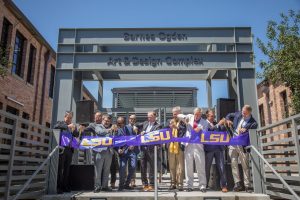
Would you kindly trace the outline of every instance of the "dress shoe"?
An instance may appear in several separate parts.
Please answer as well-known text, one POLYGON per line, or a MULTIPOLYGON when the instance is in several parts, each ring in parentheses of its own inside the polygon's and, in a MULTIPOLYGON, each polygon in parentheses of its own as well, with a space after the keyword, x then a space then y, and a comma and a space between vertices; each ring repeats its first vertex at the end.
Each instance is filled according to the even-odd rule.
POLYGON ((201 186, 200 189, 200 190, 202 193, 206 193, 206 187, 205 186, 201 186))
POLYGON ((95 193, 99 193, 101 191, 101 187, 95 187, 94 192, 95 193))
POLYGON ((153 191, 154 190, 153 186, 148 186, 148 190, 146 191, 153 191))
POLYGON ((102 192, 103 191, 109 192, 113 190, 109 187, 104 187, 106 188, 102 188, 102 192))
POLYGON ((148 186, 146 185, 143 186, 143 191, 148 191, 148 186))
POLYGON ((57 189, 57 194, 63 194, 63 190, 61 189, 57 189))
POLYGON ((238 192, 242 190, 242 187, 240 183, 238 182, 236 183, 235 184, 233 190, 234 192, 238 192))
POLYGON ((192 188, 188 188, 187 191, 188 192, 192 192, 194 190, 192 188))
POLYGON ((223 187, 221 191, 224 193, 227 193, 228 191, 227 187, 223 187))
POLYGON ((127 190, 133 190, 134 188, 128 185, 125 185, 123 188, 127 190))
POLYGON ((115 183, 111 183, 111 188, 114 189, 116 188, 115 183))
POLYGON ((248 193, 252 193, 254 191, 249 187, 245 187, 245 191, 248 193))
POLYGON ((169 188, 169 190, 175 190, 176 188, 176 186, 175 185, 171 185, 169 188))

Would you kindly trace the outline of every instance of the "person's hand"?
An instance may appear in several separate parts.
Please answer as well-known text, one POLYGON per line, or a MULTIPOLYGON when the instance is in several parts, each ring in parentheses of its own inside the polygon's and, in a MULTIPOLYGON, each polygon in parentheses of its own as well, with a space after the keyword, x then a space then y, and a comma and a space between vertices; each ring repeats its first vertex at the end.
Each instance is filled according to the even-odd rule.
POLYGON ((134 148, 134 146, 129 146, 129 150, 133 150, 134 148))
POLYGON ((115 124, 113 124, 111 128, 112 131, 117 131, 118 129, 117 125, 115 124))
POLYGON ((224 118, 220 120, 218 124, 219 125, 224 125, 226 120, 224 119, 226 118, 224 118))
POLYGON ((133 130, 135 133, 138 133, 138 128, 135 126, 134 125, 133 130))
POLYGON ((73 132, 74 131, 76 127, 75 124, 72 123, 68 125, 68 128, 73 132))
POLYGON ((247 130, 248 129, 242 128, 240 129, 239 130, 239 134, 245 133, 247 130))
POLYGON ((168 126, 172 129, 177 129, 177 127, 175 123, 172 123, 168 126))
POLYGON ((80 132, 83 132, 85 128, 85 126, 81 125, 79 127, 80 132))
POLYGON ((145 133, 145 131, 142 131, 141 133, 142 137, 145 133))
POLYGON ((124 150, 123 152, 123 149, 118 149, 118 153, 121 154, 123 154, 124 150))
POLYGON ((233 123, 232 121, 228 120, 226 120, 226 123, 228 127, 232 127, 233 123))
POLYGON ((194 128, 194 129, 195 132, 199 132, 203 129, 200 127, 196 127, 198 128, 194 128))

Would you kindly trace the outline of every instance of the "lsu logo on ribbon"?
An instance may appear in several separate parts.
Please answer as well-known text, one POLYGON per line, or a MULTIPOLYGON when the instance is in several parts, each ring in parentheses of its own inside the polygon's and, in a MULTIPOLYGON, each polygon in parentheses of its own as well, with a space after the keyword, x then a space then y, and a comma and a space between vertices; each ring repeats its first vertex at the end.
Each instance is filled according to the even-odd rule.
POLYGON ((141 142, 142 144, 154 142, 156 143, 159 142, 163 142, 163 141, 165 142, 171 139, 171 137, 170 130, 165 130, 167 131, 161 130, 156 131, 150 132, 142 136, 141 137, 141 142))
POLYGON ((229 134, 220 133, 216 132, 202 132, 201 135, 200 142, 203 143, 229 143, 230 139, 230 138, 229 134), (211 134, 206 134, 206 133, 210 133, 211 134))
POLYGON ((108 146, 112 146, 113 144, 113 138, 109 137, 95 137, 97 138, 93 137, 95 138, 83 138, 81 144, 82 147, 90 147, 103 146, 107 147, 108 146))

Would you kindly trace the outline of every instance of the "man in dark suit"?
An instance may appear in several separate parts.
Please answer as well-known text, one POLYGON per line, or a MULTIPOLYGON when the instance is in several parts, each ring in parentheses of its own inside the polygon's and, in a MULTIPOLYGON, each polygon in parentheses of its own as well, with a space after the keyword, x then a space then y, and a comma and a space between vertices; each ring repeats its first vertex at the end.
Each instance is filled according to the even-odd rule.
MULTIPOLYGON (((238 164, 238 160, 239 158, 242 166, 244 178, 244 184, 246 192, 251 192, 250 188, 251 186, 250 180, 249 157, 249 153, 245 151, 244 147, 242 146, 229 146, 229 155, 231 159, 232 174, 233 174, 235 184, 234 189, 234 191, 241 191, 242 189, 241 181, 239 171, 238 164)), ((226 116, 227 124, 228 126, 233 128, 234 135, 244 134, 244 133, 248 132, 249 129, 256 129, 258 125, 256 121, 252 116, 252 110, 251 106, 247 105, 246 105, 242 108, 242 112, 231 113, 226 116)))
MULTIPOLYGON (((145 146, 141 146, 141 150, 143 154, 143 156, 141 160, 141 177, 144 191, 153 191, 154 181, 155 179, 156 181, 156 177, 154 177, 154 145, 147 145, 145 146), (150 167, 149 173, 149 177, 150 183, 148 182, 147 175, 147 168, 148 162, 150 167)), ((148 119, 149 120, 137 125, 138 128, 141 129, 141 133, 142 135, 149 132, 157 130, 158 130, 162 127, 156 121, 156 113, 153 111, 149 112, 148 111, 147 117, 148 119)))
MULTIPOLYGON (((209 183, 210 175, 210 171, 213 159, 215 157, 216 167, 219 173, 220 180, 220 184, 222 192, 228 192, 227 185, 224 154, 225 146, 221 145, 210 145, 206 144, 205 146, 204 144, 205 156, 205 163, 206 173, 207 183, 209 183)), ((226 130, 224 126, 222 126, 224 120, 222 120, 218 123, 216 123, 215 119, 215 115, 213 110, 208 110, 207 109, 206 114, 208 125, 208 131, 224 131, 226 130)))
MULTIPOLYGON (((69 177, 70 167, 74 150, 71 145, 72 142, 70 142, 69 146, 64 147, 64 148, 63 152, 59 154, 58 174, 57 185, 57 193, 61 194, 61 193, 65 192, 69 192, 71 191, 69 183, 69 177)), ((72 123, 73 113, 74 112, 68 111, 67 110, 64 116, 64 121, 58 121, 54 127, 54 129, 59 129, 62 131, 66 131, 71 133, 72 135, 72 140, 74 136, 75 137, 79 137, 79 133, 77 129, 75 124, 72 123)))
MULTIPOLYGON (((118 190, 121 191, 124 189, 133 189, 133 188, 129 186, 132 177, 135 171, 137 161, 138 147, 136 146, 130 146, 126 145, 118 148, 119 160, 120 168, 119 166, 119 171, 120 181, 118 190), (127 161, 128 163, 128 173, 126 178, 126 173, 127 161)), ((120 136, 134 136, 135 134, 132 127, 130 126, 125 126, 125 118, 120 116, 117 120, 118 131, 117 135, 120 136)))

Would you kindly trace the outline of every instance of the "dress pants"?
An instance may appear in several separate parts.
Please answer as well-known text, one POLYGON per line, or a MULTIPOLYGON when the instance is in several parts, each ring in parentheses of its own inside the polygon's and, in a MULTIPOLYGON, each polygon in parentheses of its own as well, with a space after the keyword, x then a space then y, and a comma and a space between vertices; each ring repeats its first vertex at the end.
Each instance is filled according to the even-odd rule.
POLYGON ((183 187, 184 171, 184 152, 183 152, 180 147, 177 154, 168 152, 168 157, 170 174, 171 178, 171 185, 174 186, 178 186, 176 187, 181 188, 183 187))
POLYGON ((70 190, 69 179, 70 168, 72 160, 73 153, 73 149, 69 147, 65 147, 62 153, 60 154, 59 155, 58 173, 57 186, 58 190, 62 190, 62 191, 66 190, 70 190))
POLYGON ((116 176, 118 169, 119 164, 118 159, 118 153, 116 151, 112 149, 113 153, 112 158, 110 170, 111 177, 110 184, 115 184, 117 178, 116 176))
POLYGON ((229 155, 231 159, 231 163, 232 173, 234 178, 234 182, 236 183, 241 181, 239 169, 238 164, 238 160, 240 160, 242 166, 244 179, 244 185, 245 187, 249 187, 251 186, 250 182, 250 178, 249 159, 249 153, 245 152, 242 146, 229 146, 229 155))
POLYGON ((220 188, 227 187, 227 183, 225 166, 224 151, 218 150, 214 150, 212 151, 206 151, 205 153, 205 157, 206 175, 207 183, 209 182, 210 178, 210 171, 212 164, 213 158, 215 158, 216 166, 219 174, 220 180, 220 188))
POLYGON ((142 184, 145 186, 151 185, 152 187, 154 184, 154 147, 152 146, 144 146, 143 148, 142 146, 143 157, 141 160, 141 174, 142 184), (147 178, 147 168, 149 162, 150 171, 149 169, 149 177, 150 185, 147 178))
POLYGON ((100 152, 95 152, 94 150, 94 160, 95 178, 95 187, 106 188, 108 188, 108 184, 110 168, 112 159, 112 154, 110 150, 108 148, 107 150, 103 150, 100 152))
POLYGON ((203 144, 195 144, 189 143, 185 148, 184 154, 185 156, 186 173, 187 181, 187 187, 193 189, 194 175, 193 161, 195 160, 196 169, 198 177, 199 183, 199 187, 206 187, 206 183, 205 162, 205 156, 203 144))

